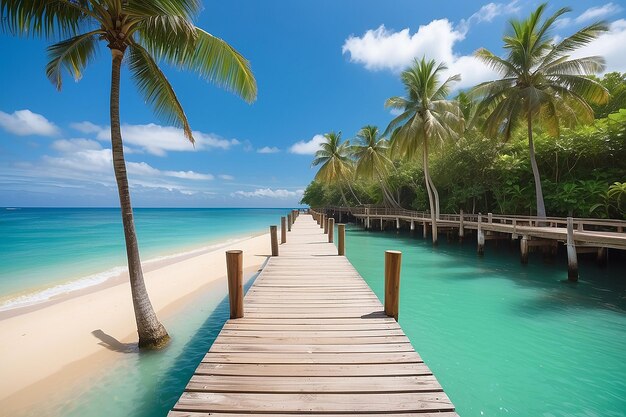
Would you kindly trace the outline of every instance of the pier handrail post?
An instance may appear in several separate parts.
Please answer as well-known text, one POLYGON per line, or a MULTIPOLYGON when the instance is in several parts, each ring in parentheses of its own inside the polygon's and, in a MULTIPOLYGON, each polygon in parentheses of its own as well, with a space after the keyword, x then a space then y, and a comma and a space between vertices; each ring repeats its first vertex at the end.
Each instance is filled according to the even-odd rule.
POLYGON ((488 213, 488 222, 490 225, 493 221, 493 215, 492 213, 488 213))
POLYGON ((478 255, 482 256, 484 253, 484 248, 485 242, 484 233, 482 229, 482 216, 479 212, 478 216, 477 229, 477 249, 478 255))
POLYGON ((289 213, 287 217, 287 231, 290 232, 291 230, 293 219, 293 213, 289 213))
POLYGON ((321 214, 321 220, 319 224, 322 229, 324 228, 324 225, 326 221, 326 214, 321 214))
POLYGON ((281 244, 282 244, 286 243, 287 239, 287 235, 286 218, 287 217, 283 216, 281 218, 281 244))
POLYGON ((338 256, 345 256, 345 224, 339 224, 337 225, 338 231, 338 256))
POLYGON ((278 246, 277 227, 276 225, 271 225, 270 227, 271 243, 271 248, 272 256, 278 256, 279 254, 278 246))
POLYGON ((574 282, 578 282, 578 269, 577 256, 575 244, 574 239, 574 226, 572 217, 567 217, 567 240, 566 247, 567 245, 568 267, 568 280, 574 282))
POLYGON ((331 217, 325 217, 325 221, 323 226, 324 232, 324 234, 328 234, 329 232, 329 224, 331 217))
POLYGON ((392 317, 398 322, 399 302, 399 292, 400 280, 401 260, 402 252, 389 250, 385 252, 385 288, 384 307, 386 315, 392 317))
POLYGON ((329 243, 333 243, 334 241, 334 221, 335 221, 333 217, 332 217, 328 219, 327 227, 328 235, 328 241, 329 243))
POLYGON ((231 320, 244 317, 243 300, 243 250, 230 250, 226 252, 226 258, 229 294, 230 316, 231 320))

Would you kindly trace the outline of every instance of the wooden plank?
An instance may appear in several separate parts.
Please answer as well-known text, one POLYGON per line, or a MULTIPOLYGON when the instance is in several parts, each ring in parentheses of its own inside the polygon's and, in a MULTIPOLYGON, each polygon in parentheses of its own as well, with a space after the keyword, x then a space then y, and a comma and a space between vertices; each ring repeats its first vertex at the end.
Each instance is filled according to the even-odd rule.
POLYGON ((378 330, 369 328, 365 330, 354 331, 350 328, 336 331, 301 331, 292 329, 288 331, 280 330, 262 330, 244 331, 225 329, 221 331, 220 335, 234 337, 240 336, 247 337, 258 337, 262 338, 269 337, 292 337, 299 338, 301 337, 320 338, 353 337, 373 337, 404 336, 404 332, 399 328, 387 329, 387 328, 378 330))
POLYGON ((366 364, 407 363, 418 363, 422 361, 419 355, 414 352, 359 353, 351 353, 343 355, 322 352, 318 353, 304 352, 295 353, 275 352, 251 353, 243 352, 221 353, 208 353, 202 360, 203 363, 229 363, 252 364, 366 364))
POLYGON ((376 364, 291 364, 280 364, 254 363, 250 364, 230 363, 200 363, 194 374, 199 375, 218 375, 265 376, 269 377, 276 376, 329 376, 347 378, 359 376, 409 376, 432 375, 430 369, 423 363, 398 363, 376 364))
POLYGON ((319 412, 327 413, 387 412, 454 411, 454 407, 448 397, 443 392, 423 393, 419 392, 403 393, 332 394, 324 393, 291 394, 275 393, 229 393, 225 395, 218 393, 192 392, 184 392, 179 400, 174 409, 185 411, 201 410, 206 411, 244 411, 252 409, 258 412, 272 413, 319 412))
POLYGON ((334 337, 326 337, 322 338, 314 337, 300 337, 296 336, 286 337, 263 337, 253 336, 249 337, 243 336, 234 336, 220 335, 219 342, 225 344, 257 344, 262 340, 264 344, 285 345, 292 344, 305 345, 342 344, 350 344, 354 345, 371 344, 396 343, 409 343, 409 339, 405 335, 395 336, 375 336, 353 337, 342 337, 338 335, 334 337))
MULTIPOLYGON (((247 412, 243 414, 227 412, 226 413, 218 412, 186 411, 171 411, 168 415, 168 417, 249 417, 252 415, 261 415, 256 413, 247 412)), ((459 417, 457 413, 453 412, 421 413, 406 413, 404 412, 400 414, 392 413, 386 413, 382 414, 378 413, 368 413, 367 417, 459 417)), ((306 417, 345 417, 347 414, 326 414, 306 413, 306 417)), ((262 417, 285 417, 285 414, 262 413, 262 417)))
POLYGON ((227 392, 250 393, 275 392, 286 393, 314 393, 318 392, 335 393, 394 392, 437 392, 443 390, 433 375, 420 376, 353 377, 348 385, 342 378, 332 377, 314 377, 282 376, 267 378, 267 377, 199 375, 194 375, 186 389, 187 391, 204 392, 227 392))
POLYGON ((351 353, 374 352, 378 353, 387 352, 412 352, 414 347, 409 343, 396 343, 362 344, 358 345, 350 344, 310 344, 306 345, 300 344, 291 344, 279 345, 262 343, 256 344, 241 344, 231 343, 229 344, 220 342, 221 343, 214 343, 208 352, 217 353, 240 352, 270 352, 274 353, 291 352, 304 352, 315 353, 322 352, 345 353, 351 353))

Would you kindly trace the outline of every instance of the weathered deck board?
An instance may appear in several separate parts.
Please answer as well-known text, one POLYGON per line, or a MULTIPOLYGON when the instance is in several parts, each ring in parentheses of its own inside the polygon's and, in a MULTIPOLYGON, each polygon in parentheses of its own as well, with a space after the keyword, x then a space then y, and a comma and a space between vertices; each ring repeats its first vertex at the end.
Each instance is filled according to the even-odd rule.
POLYGON ((204 358, 169 416, 184 417, 261 415, 265 417, 295 415, 335 417, 365 413, 370 416, 405 417, 457 417, 453 405, 396 322, 385 315, 380 301, 345 257, 336 256, 336 248, 310 216, 299 216, 287 238, 287 243, 280 246, 280 256, 271 258, 246 295, 244 302, 244 318, 228 321, 204 358))

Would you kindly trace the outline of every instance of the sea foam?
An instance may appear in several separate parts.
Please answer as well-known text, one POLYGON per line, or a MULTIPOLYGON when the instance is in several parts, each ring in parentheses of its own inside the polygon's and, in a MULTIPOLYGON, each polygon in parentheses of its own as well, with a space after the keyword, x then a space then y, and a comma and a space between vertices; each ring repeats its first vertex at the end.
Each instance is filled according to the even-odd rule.
MULTIPOLYGON (((0 302, 0 311, 10 310, 39 304, 60 296, 65 295, 104 283, 110 279, 118 277, 122 274, 127 272, 128 268, 124 266, 116 266, 107 270, 89 275, 50 287, 14 297, 0 302)), ((218 243, 197 248, 157 257, 141 262, 144 267, 152 264, 180 259, 194 256, 213 251, 226 246, 252 238, 254 236, 247 236, 245 237, 229 239, 218 243)))

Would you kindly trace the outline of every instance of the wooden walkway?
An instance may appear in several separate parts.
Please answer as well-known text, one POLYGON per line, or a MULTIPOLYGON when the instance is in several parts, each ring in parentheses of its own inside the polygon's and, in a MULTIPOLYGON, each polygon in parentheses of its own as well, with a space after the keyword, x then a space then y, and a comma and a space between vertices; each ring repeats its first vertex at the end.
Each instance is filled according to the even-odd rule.
POLYGON ((262 415, 266 417, 292 415, 336 417, 342 415, 456 417, 453 405, 394 319, 384 315, 382 304, 346 258, 337 254, 337 250, 310 215, 300 215, 293 226, 286 243, 280 246, 280 256, 271 258, 246 295, 244 302, 244 318, 228 321, 197 369, 169 417, 181 417, 262 415))

